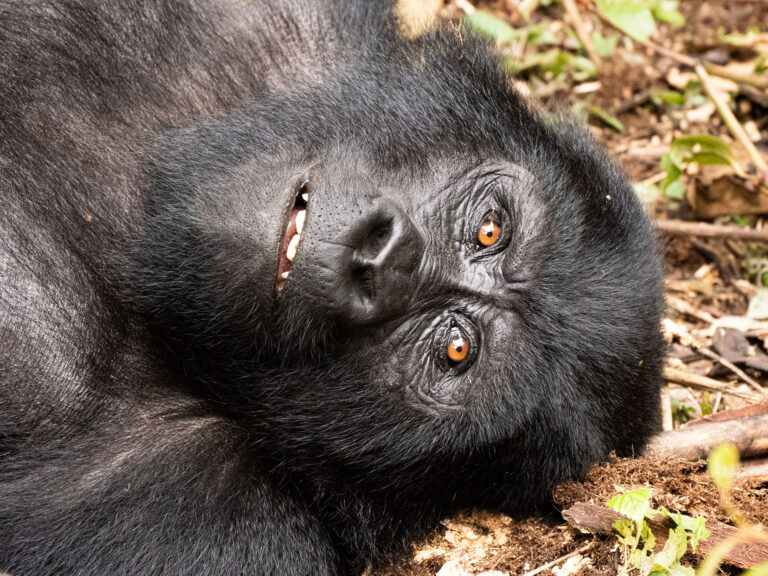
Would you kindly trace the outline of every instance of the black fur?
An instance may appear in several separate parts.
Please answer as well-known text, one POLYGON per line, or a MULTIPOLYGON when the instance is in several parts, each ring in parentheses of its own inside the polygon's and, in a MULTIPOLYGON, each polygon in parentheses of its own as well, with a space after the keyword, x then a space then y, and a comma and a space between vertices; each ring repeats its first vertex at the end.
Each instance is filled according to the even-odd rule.
POLYGON ((92 2, 84 0, 0 1, 0 568, 17 576, 57 574, 350 574, 387 557, 449 512, 475 506, 517 511, 545 503, 555 482, 580 473, 611 450, 637 451, 656 426, 662 343, 659 333, 662 277, 653 233, 623 174, 580 129, 545 121, 513 91, 492 51, 463 28, 444 25, 413 41, 401 38, 387 3, 333 0, 195 0, 92 2), (303 185, 310 193, 307 223, 289 281, 277 292, 277 269, 287 213, 303 185), (500 249, 483 249, 475 236, 487 210, 502 213, 500 249), (444 353, 452 329, 460 330, 472 350, 466 361, 453 365, 444 353))

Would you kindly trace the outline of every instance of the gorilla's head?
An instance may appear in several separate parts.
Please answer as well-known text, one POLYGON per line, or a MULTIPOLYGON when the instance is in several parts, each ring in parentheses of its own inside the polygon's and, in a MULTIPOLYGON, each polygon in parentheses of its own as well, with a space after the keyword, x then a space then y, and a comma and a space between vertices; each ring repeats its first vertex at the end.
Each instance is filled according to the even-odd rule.
POLYGON ((134 290, 185 363, 192 360, 208 391, 234 404, 256 423, 266 423, 275 444, 312 462, 329 461, 375 483, 393 481, 380 475, 430 462, 491 462, 516 470, 513 481, 531 484, 541 475, 553 480, 576 471, 614 447, 628 452, 654 429, 660 373, 661 272, 654 235, 626 178, 581 129, 542 116, 523 101, 485 47, 440 31, 339 68, 313 83, 274 94, 222 118, 169 135, 156 149, 147 231, 134 261, 134 290))

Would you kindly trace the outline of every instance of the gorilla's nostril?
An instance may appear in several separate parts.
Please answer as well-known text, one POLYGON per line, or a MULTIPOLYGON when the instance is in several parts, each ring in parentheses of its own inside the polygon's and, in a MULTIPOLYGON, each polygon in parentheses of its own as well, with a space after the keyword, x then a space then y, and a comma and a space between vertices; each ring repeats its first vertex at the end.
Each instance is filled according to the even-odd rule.
POLYGON ((344 272, 337 277, 343 280, 339 291, 347 296, 340 308, 351 322, 362 324, 383 321, 401 312, 409 302, 411 295, 409 288, 423 252, 423 241, 409 217, 395 202, 381 198, 375 201, 368 211, 349 227, 347 234, 335 245, 344 247, 337 265, 344 272))
POLYGON ((372 260, 376 258, 381 251, 386 245, 392 234, 393 225, 392 220, 377 223, 372 229, 363 241, 359 249, 359 253, 363 258, 372 260))
POLYGON ((375 297, 375 292, 374 272, 371 266, 360 266, 352 270, 352 275, 353 283, 360 292, 362 296, 371 300, 375 297))

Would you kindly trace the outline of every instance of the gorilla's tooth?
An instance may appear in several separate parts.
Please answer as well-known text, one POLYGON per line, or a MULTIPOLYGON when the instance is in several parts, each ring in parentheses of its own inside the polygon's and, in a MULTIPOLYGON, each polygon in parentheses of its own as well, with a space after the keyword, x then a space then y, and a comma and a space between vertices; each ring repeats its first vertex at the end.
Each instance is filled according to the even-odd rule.
POLYGON ((295 219, 296 229, 298 234, 302 233, 305 221, 306 215, 306 210, 300 210, 296 215, 295 219))
POLYGON ((286 257, 289 261, 293 261, 295 257, 297 252, 297 248, 300 240, 300 234, 296 233, 298 234, 294 235, 290 242, 286 252, 286 257))
POLYGON ((281 278, 284 280, 288 278, 289 274, 289 271, 286 271, 281 274, 281 278))
POLYGON ((308 193, 303 193, 302 192, 301 197, 305 203, 308 202, 308 193))

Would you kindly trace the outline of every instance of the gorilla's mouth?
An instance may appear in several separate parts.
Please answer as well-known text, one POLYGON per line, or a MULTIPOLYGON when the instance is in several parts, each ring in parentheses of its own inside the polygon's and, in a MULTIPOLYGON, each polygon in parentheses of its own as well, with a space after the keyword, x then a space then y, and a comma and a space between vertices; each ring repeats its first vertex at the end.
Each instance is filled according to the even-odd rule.
POLYGON ((295 258, 297 253, 306 217, 306 210, 308 202, 308 188, 305 183, 300 189, 296 196, 293 206, 291 210, 283 239, 277 275, 277 286, 278 292, 282 290, 285 282, 288 278, 295 258))

